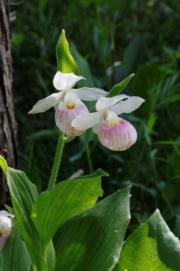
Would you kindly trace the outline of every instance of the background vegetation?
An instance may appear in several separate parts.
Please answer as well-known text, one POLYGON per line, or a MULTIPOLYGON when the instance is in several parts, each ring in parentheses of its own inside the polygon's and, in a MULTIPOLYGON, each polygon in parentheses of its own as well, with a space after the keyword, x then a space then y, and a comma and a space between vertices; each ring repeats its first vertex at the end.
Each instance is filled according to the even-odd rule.
POLYGON ((111 177, 105 178, 103 184, 106 196, 129 182, 133 184, 131 205, 133 217, 131 228, 149 216, 157 207, 161 210, 162 214, 173 230, 177 231, 176 227, 180 210, 179 200, 180 192, 180 174, 179 165, 180 147, 179 134, 180 120, 179 115, 180 85, 179 78, 180 56, 180 35, 178 27, 180 23, 180 4, 178 0, 148 0, 144 1, 136 0, 78 0, 74 1, 44 0, 33 0, 29 1, 10 1, 11 9, 16 12, 16 19, 13 24, 12 35, 12 44, 14 67, 14 91, 16 114, 18 124, 19 158, 19 168, 23 169, 36 184, 41 189, 46 187, 52 164, 58 131, 55 126, 53 109, 46 113, 34 116, 28 116, 27 113, 38 99, 45 97, 53 90, 52 79, 56 71, 55 46, 62 28, 66 30, 67 37, 72 43, 72 51, 79 65, 79 72, 88 78, 87 82, 89 86, 98 86, 108 90, 114 85, 130 73, 134 72, 135 76, 126 90, 126 94, 143 96, 147 101, 135 114, 123 116, 132 122, 138 132, 138 143, 126 152, 110 152, 103 148, 97 140, 95 135, 89 132, 71 142, 67 145, 60 174, 61 179, 70 176, 81 168, 87 174, 92 168, 96 169, 100 167, 110 173, 111 177))

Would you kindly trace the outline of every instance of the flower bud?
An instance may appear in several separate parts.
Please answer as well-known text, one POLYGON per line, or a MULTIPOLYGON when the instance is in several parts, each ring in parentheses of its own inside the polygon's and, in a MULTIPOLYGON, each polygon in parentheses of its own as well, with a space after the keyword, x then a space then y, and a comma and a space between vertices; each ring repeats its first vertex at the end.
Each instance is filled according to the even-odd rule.
POLYGON ((78 130, 71 126, 72 122, 76 117, 80 115, 88 112, 88 110, 85 104, 80 101, 76 96, 76 95, 72 93, 68 93, 65 97, 63 102, 60 103, 60 104, 55 107, 55 121, 57 126, 62 132, 68 136, 77 136, 83 133, 85 131, 83 130, 78 130))
POLYGON ((12 224, 11 220, 13 216, 7 212, 5 211, 0 211, 0 251, 3 248, 8 238, 11 233, 12 228, 12 224))
POLYGON ((112 112, 108 112, 106 117, 102 119, 99 125, 97 133, 100 141, 102 145, 103 145, 107 148, 114 151, 123 151, 129 148, 136 142, 137 138, 137 133, 134 127, 127 121, 123 119, 118 117, 115 113, 112 112))

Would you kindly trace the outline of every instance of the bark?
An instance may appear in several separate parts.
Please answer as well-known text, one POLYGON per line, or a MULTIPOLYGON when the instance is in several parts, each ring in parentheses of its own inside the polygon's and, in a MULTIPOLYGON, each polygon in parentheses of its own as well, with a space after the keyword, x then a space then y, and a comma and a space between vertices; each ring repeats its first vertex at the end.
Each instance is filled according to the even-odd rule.
MULTIPOLYGON (((12 95, 12 61, 11 56, 10 33, 10 18, 9 11, 7 3, 7 0, 0 0, 0 152, 6 159, 9 165, 14 167, 16 164, 16 124, 15 119, 13 102, 12 95)), ((1 198, 5 196, 4 186, 2 180, 2 174, 0 177, 0 203, 5 200, 1 198)))

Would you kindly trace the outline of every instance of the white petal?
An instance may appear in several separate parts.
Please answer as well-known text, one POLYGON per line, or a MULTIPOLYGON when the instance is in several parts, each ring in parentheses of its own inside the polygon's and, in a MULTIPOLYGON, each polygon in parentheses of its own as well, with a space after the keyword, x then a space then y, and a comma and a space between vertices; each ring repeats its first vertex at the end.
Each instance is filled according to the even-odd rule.
POLYGON ((99 124, 98 124, 92 128, 93 131, 96 135, 98 132, 99 124))
POLYGON ((93 113, 86 113, 79 116, 73 120, 72 125, 75 128, 79 130, 86 130, 92 127, 93 127, 99 123, 100 119, 100 117, 101 117, 99 112, 95 112, 93 113))
POLYGON ((107 111, 107 115, 106 118, 107 124, 108 122, 111 127, 111 124, 115 123, 119 121, 119 118, 117 114, 111 111, 107 111))
POLYGON ((130 96, 132 97, 128 97, 125 101, 120 101, 115 105, 113 107, 112 105, 110 110, 111 110, 116 113, 119 114, 126 113, 130 113, 140 107, 141 105, 145 100, 140 97, 136 96, 130 96))
POLYGON ((67 93, 64 97, 64 103, 72 102, 77 103, 75 102, 81 101, 79 99, 75 93, 70 91, 70 92, 67 93))
POLYGON ((120 95, 116 96, 107 98, 106 97, 102 97, 97 101, 96 106, 96 110, 99 111, 107 109, 113 105, 124 99, 128 97, 127 95, 120 95))
POLYGON ((35 114, 44 112, 48 110, 52 107, 59 103, 59 102, 64 94, 63 91, 59 93, 54 93, 45 98, 38 101, 28 113, 29 114, 35 114))
POLYGON ((72 89, 72 91, 78 95, 79 99, 86 101, 91 101, 96 100, 101 97, 104 96, 105 96, 109 93, 103 90, 104 89, 95 88, 81 87, 83 88, 76 89, 72 89))
POLYGON ((72 73, 63 73, 59 71, 57 72, 56 73, 54 77, 53 82, 54 87, 58 90, 68 90, 72 88, 77 82, 83 79, 86 79, 82 76, 78 76, 72 73))

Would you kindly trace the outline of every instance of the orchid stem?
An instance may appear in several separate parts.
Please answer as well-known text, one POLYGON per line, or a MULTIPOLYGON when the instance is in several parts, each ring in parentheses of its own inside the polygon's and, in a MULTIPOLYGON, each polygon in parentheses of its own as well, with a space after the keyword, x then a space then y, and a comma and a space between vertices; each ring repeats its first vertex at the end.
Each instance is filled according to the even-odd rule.
POLYGON ((38 270, 36 265, 33 264, 32 269, 32 271, 37 271, 38 270))
POLYGON ((51 172, 50 178, 49 181, 48 190, 52 189, 54 187, 57 180, 59 170, 61 163, 62 155, 65 142, 65 138, 63 133, 61 131, 58 139, 58 140, 55 156, 53 166, 51 172))

